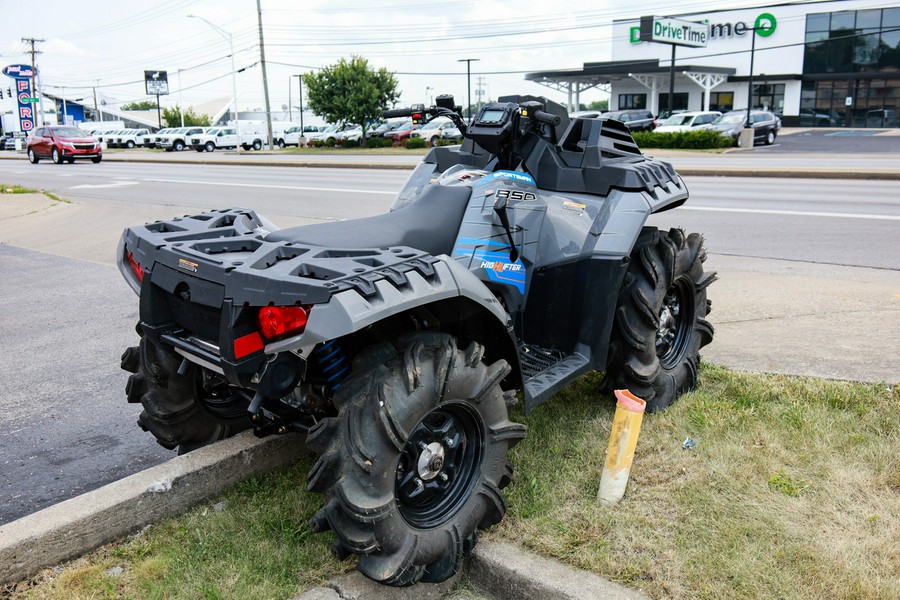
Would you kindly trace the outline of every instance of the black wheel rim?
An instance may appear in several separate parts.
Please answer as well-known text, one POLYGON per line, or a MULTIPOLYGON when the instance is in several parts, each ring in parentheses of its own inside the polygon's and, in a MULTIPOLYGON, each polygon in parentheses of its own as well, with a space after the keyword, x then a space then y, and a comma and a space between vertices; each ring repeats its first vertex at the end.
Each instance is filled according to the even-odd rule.
POLYGON ((439 526, 458 511, 470 496, 479 475, 484 448, 483 426, 477 413, 465 404, 455 402, 441 405, 426 414, 409 436, 399 460, 395 489, 395 493, 402 516, 411 525, 425 529, 439 526))
POLYGON ((222 378, 217 375, 209 373, 200 369, 195 370, 195 396, 207 412, 217 418, 226 420, 249 416, 247 411, 251 400, 243 390, 230 385, 222 378))
POLYGON ((693 325, 694 303, 693 285, 687 277, 681 277, 667 290, 659 314, 659 325, 656 335, 656 352, 661 364, 664 368, 671 369, 679 363, 685 354, 691 335, 693 325))

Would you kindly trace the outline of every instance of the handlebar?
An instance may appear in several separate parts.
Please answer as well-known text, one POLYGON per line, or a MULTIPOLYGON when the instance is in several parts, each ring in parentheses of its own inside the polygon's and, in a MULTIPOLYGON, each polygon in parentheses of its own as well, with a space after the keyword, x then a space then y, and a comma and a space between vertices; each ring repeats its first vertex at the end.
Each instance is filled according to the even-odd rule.
POLYGON ((549 124, 555 126, 561 124, 561 117, 541 110, 537 110, 531 113, 534 118, 538 121, 549 124))
POLYGON ((399 108, 397 109, 391 109, 385 110, 382 114, 384 118, 408 117, 412 116, 414 110, 411 108, 399 108))

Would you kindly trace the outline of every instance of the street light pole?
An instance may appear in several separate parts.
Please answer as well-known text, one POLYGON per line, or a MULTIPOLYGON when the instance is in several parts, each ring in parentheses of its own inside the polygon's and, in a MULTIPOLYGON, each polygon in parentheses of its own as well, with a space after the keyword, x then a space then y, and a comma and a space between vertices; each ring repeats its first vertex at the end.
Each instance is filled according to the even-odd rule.
POLYGON ((233 90, 232 106, 234 113, 234 118, 238 145, 239 147, 242 141, 240 126, 239 113, 237 104, 236 81, 236 75, 234 53, 233 38, 231 34, 226 32, 203 17, 190 14, 188 18, 198 18, 206 23, 229 42, 231 56, 232 78, 232 86, 233 90))
POLYGON ((302 74, 296 74, 291 77, 298 77, 299 97, 300 117, 301 137, 303 134, 303 129, 304 125, 303 118, 303 97, 302 78, 302 74))
POLYGON ((465 59, 460 59, 456 62, 467 62, 467 106, 468 118, 470 122, 472 117, 471 110, 471 62, 481 60, 477 58, 469 58, 465 59))

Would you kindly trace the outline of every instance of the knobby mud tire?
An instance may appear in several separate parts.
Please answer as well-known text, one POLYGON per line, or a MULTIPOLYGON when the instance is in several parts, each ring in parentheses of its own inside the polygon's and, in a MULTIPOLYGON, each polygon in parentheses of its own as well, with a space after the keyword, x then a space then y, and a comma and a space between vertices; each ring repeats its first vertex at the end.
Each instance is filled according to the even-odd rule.
MULTIPOLYGON (((476 544, 478 530, 497 524, 505 514, 506 502, 501 490, 510 482, 513 467, 507 460, 507 451, 526 435, 526 426, 508 421, 507 404, 514 400, 514 392, 503 392, 499 384, 511 369, 503 359, 487 367, 482 361, 484 348, 475 342, 464 351, 457 348, 454 336, 423 332, 391 344, 373 346, 354 359, 353 375, 338 390, 333 400, 339 415, 320 421, 308 434, 307 445, 320 456, 308 476, 308 489, 325 495, 324 507, 309 522, 314 531, 334 530, 337 540, 332 549, 338 558, 359 554, 358 570, 375 581, 394 586, 410 585, 419 581, 438 582, 446 580, 459 570, 463 559, 476 544), (410 442, 433 415, 456 410, 478 426, 470 429, 465 444, 456 443, 458 449, 480 448, 469 478, 450 476, 448 487, 458 485, 463 494, 445 496, 453 499, 449 509, 438 513, 430 523, 417 522, 410 512, 409 499, 401 500, 402 474, 410 442)), ((465 473, 461 468, 449 473, 465 473)))
POLYGON ((129 403, 141 403, 143 409, 137 422, 142 429, 151 433, 160 445, 168 449, 176 449, 179 455, 231 436, 250 427, 248 417, 220 418, 208 413, 196 398, 195 387, 198 367, 192 364, 185 375, 177 374, 183 358, 143 336, 139 346, 129 348, 122 354, 121 367, 131 373, 126 386, 126 394, 129 403))
POLYGON ((646 400, 649 413, 665 409, 681 394, 695 388, 700 360, 699 350, 713 340, 714 328, 705 318, 712 308, 705 289, 716 279, 716 273, 704 273, 703 265, 706 255, 702 236, 696 233, 686 235, 682 229, 671 229, 667 234, 651 227, 645 227, 635 246, 619 296, 603 388, 605 392, 625 388, 646 400), (672 342, 668 344, 662 332, 674 320, 672 342), (677 315, 672 317, 673 310, 677 306, 677 315))

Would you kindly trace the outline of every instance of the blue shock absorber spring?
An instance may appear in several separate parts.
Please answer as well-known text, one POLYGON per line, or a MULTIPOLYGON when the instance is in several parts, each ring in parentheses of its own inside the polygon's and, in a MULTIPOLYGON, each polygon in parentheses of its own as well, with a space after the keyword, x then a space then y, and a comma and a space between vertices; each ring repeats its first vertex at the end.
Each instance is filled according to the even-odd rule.
POLYGON ((326 391, 330 394, 334 393, 340 387, 343 380, 350 369, 350 365, 341 345, 336 340, 332 340, 317 347, 313 352, 311 357, 315 362, 326 381, 325 384, 326 391))

